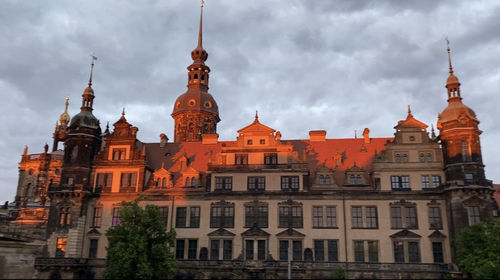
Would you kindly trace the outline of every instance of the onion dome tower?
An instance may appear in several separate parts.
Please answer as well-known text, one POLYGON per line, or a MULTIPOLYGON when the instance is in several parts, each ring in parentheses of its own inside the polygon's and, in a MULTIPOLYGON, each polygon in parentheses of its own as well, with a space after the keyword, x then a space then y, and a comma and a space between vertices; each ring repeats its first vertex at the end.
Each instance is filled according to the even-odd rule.
POLYGON ((201 134, 211 134, 216 133, 216 128, 217 124, 220 120, 218 111, 218 107, 212 95, 208 93, 210 68, 205 63, 209 54, 203 49, 202 42, 203 1, 200 10, 200 18, 198 40, 198 45, 191 53, 193 63, 187 67, 188 73, 188 78, 187 91, 183 94, 179 96, 175 102, 173 111, 171 115, 175 121, 174 134, 174 142, 201 141, 201 134))
POLYGON ((444 159, 444 169, 446 177, 446 183, 444 187, 447 195, 447 205, 450 224, 450 230, 452 237, 456 237, 463 228, 478 222, 487 220, 496 214, 497 208, 493 195, 492 181, 486 180, 482 159, 480 143, 480 136, 482 132, 478 127, 479 122, 474 111, 462 103, 459 79, 454 74, 451 62, 450 49, 448 45, 447 49, 449 64, 449 76, 446 83, 448 98, 448 106, 439 114, 437 125, 440 132, 439 138, 441 142, 444 159))
POLYGON ((53 144, 52 150, 53 152, 57 150, 58 148, 58 143, 64 140, 70 119, 71 119, 69 114, 68 113, 69 97, 66 97, 65 108, 64 112, 60 115, 59 120, 59 124, 56 123, 55 132, 54 130, 53 139, 54 139, 53 144))
POLYGON ((94 91, 92 88, 92 77, 95 57, 92 57, 90 76, 88 85, 82 95, 82 102, 81 111, 71 119, 66 135, 64 145, 64 159, 61 177, 61 185, 65 186, 83 188, 90 184, 90 175, 93 159, 100 146, 101 140, 101 130, 99 121, 92 113, 93 107, 94 91))

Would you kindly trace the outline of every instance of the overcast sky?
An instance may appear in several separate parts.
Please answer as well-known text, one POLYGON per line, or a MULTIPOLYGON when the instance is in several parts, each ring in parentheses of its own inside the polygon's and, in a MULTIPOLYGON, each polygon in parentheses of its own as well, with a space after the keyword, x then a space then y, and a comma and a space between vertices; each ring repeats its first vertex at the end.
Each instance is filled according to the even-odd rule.
MULTIPOLYGON (((217 129, 221 140, 235 140, 237 130, 252 122, 256 109, 262 123, 281 131, 284 139, 308 138, 308 130, 326 129, 328 138, 354 137, 354 129, 360 132, 367 126, 373 137, 391 137, 398 120, 405 119, 408 104, 417 119, 429 125, 436 124, 437 115, 447 106, 445 84, 448 74, 448 66, 445 37, 449 37, 455 74, 460 78, 463 102, 476 112, 480 121, 482 149, 487 178, 500 182, 500 151, 496 143, 500 138, 500 123, 494 114, 500 104, 500 1, 333 1, 207 0, 204 13, 204 47, 209 54, 207 64, 211 69, 210 91, 218 103, 221 120, 217 129)), ((107 121, 114 124, 125 106, 128 121, 139 128, 138 139, 147 142, 158 142, 160 133, 165 133, 173 140, 173 120, 170 115, 176 98, 185 91, 187 82, 186 67, 191 63, 190 52, 196 46, 199 12, 199 0, 139 1, 4 1, 0 13, 0 83, 2 136, 0 140, 0 201, 13 200, 18 179, 18 166, 24 146, 28 144, 30 153, 42 152, 44 143, 52 144, 52 135, 55 123, 64 108, 65 97, 70 96, 70 116, 79 112, 82 93, 88 80, 90 53, 98 57, 94 71, 94 113, 104 127, 107 121)))

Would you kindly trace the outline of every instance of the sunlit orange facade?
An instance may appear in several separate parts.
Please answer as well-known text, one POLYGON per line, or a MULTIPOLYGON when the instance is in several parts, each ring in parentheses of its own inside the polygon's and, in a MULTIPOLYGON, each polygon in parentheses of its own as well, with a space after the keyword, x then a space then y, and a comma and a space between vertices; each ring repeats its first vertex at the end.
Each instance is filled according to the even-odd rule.
POLYGON ((37 221, 36 214, 27 219, 27 210, 45 214, 37 220, 46 227, 46 254, 36 259, 34 267, 39 278, 60 277, 70 278, 101 277, 105 262, 107 241, 106 230, 120 224, 119 211, 122 201, 130 201, 142 193, 147 198, 140 203, 158 205, 167 230, 175 229, 177 237, 174 253, 179 267, 179 277, 205 278, 286 278, 289 264, 294 278, 331 278, 336 270, 344 270, 349 277, 391 278, 442 277, 456 272, 450 241, 462 228, 498 215, 491 181, 485 179, 481 155, 479 122, 474 112, 462 103, 459 80, 453 73, 450 60, 450 76, 447 81, 448 105, 438 117, 439 136, 415 118, 410 108, 405 118, 396 123, 394 137, 372 138, 367 127, 360 138, 331 139, 324 130, 309 131, 309 139, 285 140, 280 132, 261 123, 257 114, 238 130, 236 139, 220 141, 218 136, 219 108, 213 96, 208 93, 209 66, 205 65, 208 55, 202 46, 201 19, 198 45, 191 53, 193 62, 188 68, 188 90, 173 103, 174 142, 162 133, 158 142, 146 143, 137 139, 138 128, 128 122, 124 110, 111 130, 101 131, 99 121, 92 113, 94 94, 91 78, 83 94, 81 111, 70 120, 66 107, 55 130, 53 151, 30 155, 26 150, 22 157, 15 209, 20 215, 13 223, 37 221), (57 149, 58 141, 64 141, 64 151, 57 149))

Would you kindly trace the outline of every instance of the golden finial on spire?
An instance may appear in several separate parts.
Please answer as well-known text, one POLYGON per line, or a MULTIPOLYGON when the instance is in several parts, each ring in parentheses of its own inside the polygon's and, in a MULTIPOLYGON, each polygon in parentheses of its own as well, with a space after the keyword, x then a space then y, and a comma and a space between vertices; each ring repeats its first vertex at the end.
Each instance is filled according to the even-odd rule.
POLYGON ((67 125, 69 123, 70 119, 70 117, 67 110, 68 110, 69 102, 69 97, 68 95, 65 99, 65 108, 64 112, 60 115, 59 120, 61 125, 67 125))
POLYGON ((447 36, 446 38, 445 38, 445 39, 447 43, 447 50, 449 62, 449 73, 452 74, 453 74, 453 70, 451 61, 450 48, 450 43, 447 36))

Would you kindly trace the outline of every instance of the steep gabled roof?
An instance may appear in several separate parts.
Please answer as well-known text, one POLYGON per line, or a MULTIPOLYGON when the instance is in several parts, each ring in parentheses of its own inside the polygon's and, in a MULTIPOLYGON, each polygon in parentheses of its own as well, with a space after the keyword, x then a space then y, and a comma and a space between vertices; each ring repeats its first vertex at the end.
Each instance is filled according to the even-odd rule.
POLYGON ((255 119, 253 123, 239 130, 238 131, 239 134, 251 134, 258 135, 262 134, 267 135, 275 132, 275 129, 274 129, 262 124, 259 122, 257 114, 256 115, 255 119))

